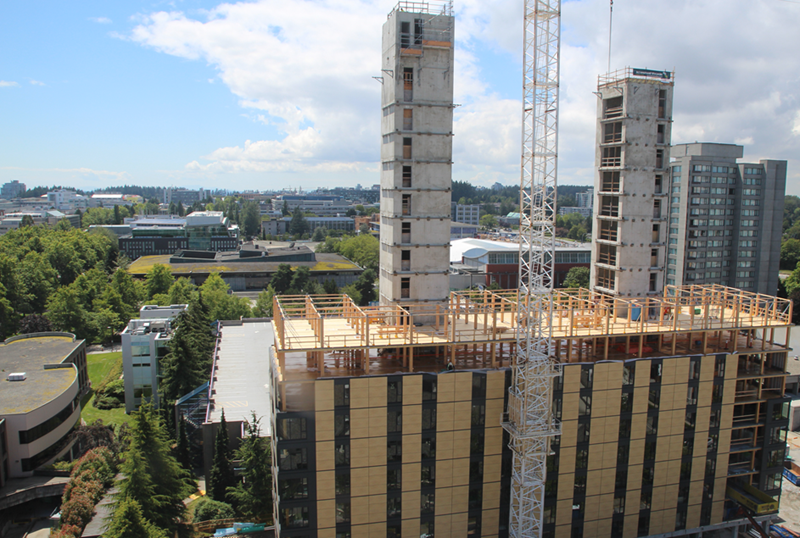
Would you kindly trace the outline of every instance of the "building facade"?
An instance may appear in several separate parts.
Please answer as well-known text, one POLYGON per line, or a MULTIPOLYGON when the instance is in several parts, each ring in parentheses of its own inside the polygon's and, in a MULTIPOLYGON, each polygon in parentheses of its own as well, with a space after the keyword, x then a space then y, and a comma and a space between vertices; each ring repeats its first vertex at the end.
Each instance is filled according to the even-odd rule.
MULTIPOLYGON (((554 356, 562 373, 554 381, 552 410, 562 432, 551 444, 544 494, 543 537, 674 536, 702 526, 706 530, 738 527, 746 523, 736 498, 762 520, 776 515, 785 451, 790 399, 784 397, 788 343, 773 337, 791 322, 791 301, 719 286, 667 286, 661 296, 627 299, 588 290, 552 293, 546 300, 553 319, 554 356)), ((438 310, 433 322, 428 311, 401 317, 394 306, 358 311, 347 297, 275 298, 275 344, 271 351, 273 414, 273 467, 276 532, 279 537, 462 536, 507 537, 512 472, 508 441, 501 425, 506 408, 517 316, 515 290, 452 292, 447 310, 438 310), (319 316, 332 307, 337 317, 319 316)))
POLYGON ((168 352, 168 344, 171 339, 174 319, 188 308, 188 305, 173 305, 166 307, 154 305, 145 305, 140 310, 140 318, 130 320, 127 327, 121 334, 126 413, 130 414, 146 401, 150 402, 157 408, 159 404, 158 380, 159 376, 159 362, 168 352))
POLYGON ((590 281, 593 289, 621 296, 637 296, 643 293, 660 293, 665 283, 664 264, 666 257, 669 154, 670 149, 673 82, 672 73, 632 68, 622 70, 599 77, 597 110, 595 191, 596 195, 592 240, 595 245, 590 281))
POLYGON ((3 373, 3 387, 0 393, 0 421, 5 426, 0 428, 0 445, 4 446, 0 452, 0 483, 6 479, 31 476, 35 470, 58 459, 72 459, 72 448, 75 441, 73 432, 80 425, 81 399, 89 388, 86 360, 85 342, 68 333, 51 332, 23 335, 7 339, 0 347, 0 363, 3 373))
POLYGON ((743 154, 744 147, 731 144, 693 143, 674 146, 671 151, 669 234, 666 278, 668 284, 716 283, 764 294, 777 294, 778 276, 787 168, 787 161, 763 160, 758 163, 737 163, 743 154))
POLYGON ((440 10, 428 4, 400 2, 383 26, 382 51, 382 140, 381 151, 380 302, 385 305, 406 302, 444 302, 448 288, 450 225, 453 105, 453 42, 454 20, 448 4, 440 10))
POLYGON ((25 184, 21 183, 17 180, 13 180, 13 181, 5 183, 0 190, 0 197, 9 200, 20 197, 27 189, 25 184))
POLYGON ((479 204, 459 204, 455 202, 451 202, 451 220, 455 222, 476 225, 478 225, 480 221, 481 211, 479 204))

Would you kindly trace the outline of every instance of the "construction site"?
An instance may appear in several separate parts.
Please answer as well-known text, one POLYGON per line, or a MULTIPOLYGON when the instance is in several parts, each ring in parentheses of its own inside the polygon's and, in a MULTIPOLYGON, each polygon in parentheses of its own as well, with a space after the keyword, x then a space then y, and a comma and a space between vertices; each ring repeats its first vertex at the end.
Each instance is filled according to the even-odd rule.
POLYGON ((715 283, 675 286, 665 265, 668 233, 663 221, 687 217, 668 206, 669 158, 674 72, 629 68, 599 78, 594 218, 591 289, 554 289, 561 11, 561 0, 526 0, 524 13, 518 289, 450 291, 448 286, 453 120, 454 15, 452 3, 399 2, 388 15, 382 31, 381 74, 381 158, 380 301, 361 307, 348 295, 276 296, 273 300, 274 345, 269 349, 274 503, 278 537, 361 538, 495 537, 499 538, 735 536, 748 530, 766 537, 779 505, 790 400, 784 396, 788 342, 775 337, 791 324, 792 301, 715 283))

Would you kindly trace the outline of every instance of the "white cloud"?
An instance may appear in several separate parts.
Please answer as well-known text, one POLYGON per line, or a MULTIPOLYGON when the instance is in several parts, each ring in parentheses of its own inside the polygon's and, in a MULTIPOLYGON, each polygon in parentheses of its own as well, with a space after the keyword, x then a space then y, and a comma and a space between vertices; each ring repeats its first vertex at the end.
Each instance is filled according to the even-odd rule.
POLYGON ((0 80, 0 87, 15 87, 20 85, 17 82, 13 81, 6 81, 0 80))
POLYGON ((89 20, 96 23, 101 24, 110 24, 113 22, 110 18, 106 17, 90 17, 89 20))
POLYGON ((124 171, 119 171, 97 170, 85 167, 73 168, 37 168, 15 167, 0 167, 0 170, 8 170, 23 174, 38 174, 45 173, 54 175, 58 175, 65 179, 58 179, 59 182, 69 179, 78 179, 89 182, 126 181, 131 181, 130 175, 124 171))
POLYGON ((32 85, 43 86, 47 85, 43 82, 32 79, 30 79, 29 82, 32 85))
MULTIPOLYGON (((281 129, 280 139, 255 141, 218 149, 188 165, 186 170, 216 172, 281 170, 286 171, 365 170, 379 160, 379 84, 370 77, 380 74, 380 33, 387 11, 387 3, 334 0, 262 1, 221 4, 198 19, 178 11, 143 14, 128 39, 167 54, 210 64, 217 76, 261 122, 281 129)), ((753 2, 749 0, 672 0, 619 0, 615 2, 612 69, 629 66, 676 70, 673 142, 708 141, 747 143, 746 154, 789 159, 792 178, 800 185, 800 149, 792 135, 800 135, 800 97, 796 84, 798 38, 796 22, 800 7, 788 2, 753 2)), ((521 103, 507 89, 521 87, 521 66, 511 72, 495 72, 489 58, 503 57, 520 66, 522 46, 522 4, 517 0, 458 0, 456 34, 455 101, 463 105, 455 111, 454 176, 483 183, 498 180, 511 184, 518 181, 521 103)), ((577 0, 563 3, 559 152, 559 182, 591 184, 593 175, 597 73, 606 72, 608 45, 608 0, 577 0)))

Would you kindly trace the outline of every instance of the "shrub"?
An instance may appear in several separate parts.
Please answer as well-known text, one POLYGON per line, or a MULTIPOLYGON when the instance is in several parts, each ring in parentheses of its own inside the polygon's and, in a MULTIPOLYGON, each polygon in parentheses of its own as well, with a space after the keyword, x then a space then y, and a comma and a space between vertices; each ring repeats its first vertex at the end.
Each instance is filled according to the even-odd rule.
POLYGON ((102 391, 98 389, 94 402, 94 406, 99 409, 109 409, 122 407, 124 404, 125 395, 123 379, 115 379, 104 385, 102 391))
POLYGON ((72 525, 83 529, 87 523, 91 520, 94 506, 94 502, 90 498, 83 494, 73 494, 68 501, 62 503, 61 510, 61 521, 63 525, 72 525))
POLYGON ((78 477, 86 471, 91 471, 93 474, 93 478, 100 482, 105 486, 109 486, 112 482, 116 473, 116 465, 115 456, 108 447, 98 447, 88 452, 74 465, 71 477, 78 477))
POLYGON ((234 511, 231 505, 223 502, 213 500, 207 497, 203 497, 197 501, 194 510, 193 522, 196 522, 212 520, 234 518, 234 511))
POLYGON ((73 525, 62 525, 60 529, 50 536, 53 538, 80 538, 82 531, 80 527, 73 525))

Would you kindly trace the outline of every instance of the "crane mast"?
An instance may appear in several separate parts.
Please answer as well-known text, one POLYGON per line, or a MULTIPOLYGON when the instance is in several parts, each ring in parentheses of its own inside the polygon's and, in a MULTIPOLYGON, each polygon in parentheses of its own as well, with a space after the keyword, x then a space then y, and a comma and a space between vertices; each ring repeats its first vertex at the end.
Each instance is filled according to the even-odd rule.
POLYGON ((523 117, 520 198, 518 324, 507 415, 502 424, 508 432, 513 458, 509 530, 511 536, 519 538, 539 538, 543 532, 546 465, 552 437, 559 434, 559 427, 551 412, 551 386, 554 377, 559 374, 558 367, 553 361, 550 298, 553 286, 555 237, 560 34, 561 0, 525 0, 523 78, 523 117))

